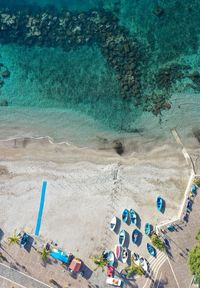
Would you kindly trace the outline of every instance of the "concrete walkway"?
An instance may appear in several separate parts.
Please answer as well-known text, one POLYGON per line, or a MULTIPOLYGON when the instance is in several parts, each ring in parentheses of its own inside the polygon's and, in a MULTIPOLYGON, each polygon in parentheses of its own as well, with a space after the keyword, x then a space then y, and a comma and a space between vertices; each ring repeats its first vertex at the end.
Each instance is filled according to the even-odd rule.
POLYGON ((48 285, 39 281, 38 280, 27 275, 8 266, 4 264, 0 263, 0 278, 7 280, 12 283, 17 285, 22 288, 50 288, 52 287, 48 285))

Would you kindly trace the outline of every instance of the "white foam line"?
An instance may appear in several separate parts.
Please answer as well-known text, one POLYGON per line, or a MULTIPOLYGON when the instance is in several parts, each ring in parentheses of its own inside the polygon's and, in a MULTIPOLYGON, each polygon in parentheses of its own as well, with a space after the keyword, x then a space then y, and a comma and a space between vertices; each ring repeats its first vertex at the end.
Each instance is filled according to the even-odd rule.
POLYGON ((178 288, 180 288, 179 284, 174 271, 169 259, 170 258, 167 258, 171 269, 176 282, 178 288))
POLYGON ((0 263, 0 265, 5 267, 18 273, 22 275, 35 281, 44 285, 46 285, 46 287, 52 288, 52 287, 45 283, 40 281, 41 280, 39 280, 28 275, 24 273, 9 266, 2 263, 0 263))
MULTIPOLYGON (((23 136, 11 138, 5 139, 1 139, 0 142, 7 142, 11 141, 27 139, 30 140, 28 139, 38 140, 47 139, 50 144, 55 145, 62 145, 73 146, 68 142, 64 141, 60 142, 55 142, 53 138, 47 135, 47 136, 34 137, 32 136, 23 136)), ((81 147, 78 149, 88 149, 87 145, 86 147, 81 147)), ((76 147, 78 146, 73 145, 76 147)))
POLYGON ((8 282, 12 282, 10 283, 17 285, 19 287, 24 288, 28 288, 22 285, 17 283, 18 282, 12 281, 12 280, 0 275, 0 279, 1 278, 8 281, 8 282))

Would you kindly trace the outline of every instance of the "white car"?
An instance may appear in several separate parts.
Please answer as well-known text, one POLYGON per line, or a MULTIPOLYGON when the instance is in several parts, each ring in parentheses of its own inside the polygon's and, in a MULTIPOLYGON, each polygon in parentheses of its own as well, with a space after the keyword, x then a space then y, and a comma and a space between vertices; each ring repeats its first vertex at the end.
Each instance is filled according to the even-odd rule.
POLYGON ((109 277, 108 279, 107 277, 106 284, 107 284, 117 287, 124 287, 124 282, 121 280, 117 278, 113 278, 109 277))

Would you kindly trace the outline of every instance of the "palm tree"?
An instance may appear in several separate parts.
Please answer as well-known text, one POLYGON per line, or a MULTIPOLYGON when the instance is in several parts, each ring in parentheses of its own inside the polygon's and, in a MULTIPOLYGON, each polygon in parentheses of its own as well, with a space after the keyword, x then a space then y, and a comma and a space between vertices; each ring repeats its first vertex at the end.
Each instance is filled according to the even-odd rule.
POLYGON ((42 260, 45 262, 47 262, 48 258, 49 253, 50 255, 50 250, 47 250, 46 247, 42 247, 44 248, 40 251, 38 251, 41 256, 42 260))
POLYGON ((98 266, 93 270, 95 271, 99 268, 103 269, 102 270, 103 273, 104 271, 104 267, 108 264, 107 261, 103 256, 104 255, 99 256, 96 256, 92 257, 93 262, 98 266))
POLYGON ((13 234, 14 235, 9 236, 8 239, 8 243, 9 245, 14 244, 18 244, 20 239, 20 236, 16 234, 16 229, 13 234))
POLYGON ((134 274, 136 274, 142 276, 144 273, 144 269, 142 267, 135 264, 133 258, 131 258, 131 265, 126 267, 125 270, 127 273, 128 278, 132 276, 134 274))

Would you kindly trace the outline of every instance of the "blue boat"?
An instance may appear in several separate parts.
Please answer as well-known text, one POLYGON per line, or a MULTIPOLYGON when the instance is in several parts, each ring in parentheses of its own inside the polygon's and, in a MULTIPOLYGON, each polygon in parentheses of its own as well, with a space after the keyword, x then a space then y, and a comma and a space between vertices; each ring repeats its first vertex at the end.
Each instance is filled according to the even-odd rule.
POLYGON ((122 247, 124 245, 126 238, 126 231, 125 230, 121 230, 119 234, 119 243, 122 247))
POLYGON ((109 251, 107 257, 107 261, 109 266, 114 266, 115 260, 115 256, 113 251, 109 251))
POLYGON ((197 188, 195 184, 192 184, 191 188, 191 192, 194 193, 196 193, 197 188))
POLYGON ((150 235, 152 231, 152 227, 151 224, 147 223, 145 225, 145 234, 149 236, 150 235))
POLYGON ((140 232, 136 229, 134 231, 133 229, 132 235, 132 239, 133 243, 137 243, 138 241, 140 232))
POLYGON ((147 249, 150 255, 154 257, 156 256, 156 250, 151 244, 147 243, 147 249))
POLYGON ((130 209, 130 220, 132 224, 137 225, 137 216, 136 212, 132 209, 130 209))
POLYGON ((164 205, 163 200, 160 196, 158 196, 156 201, 157 209, 160 213, 163 208, 163 203, 164 205))
POLYGON ((129 218, 129 213, 128 209, 124 209, 122 213, 122 220, 124 223, 128 223, 127 222, 129 218))
POLYGON ((27 244, 29 236, 27 233, 24 233, 20 241, 20 247, 25 247, 26 243, 27 244))

